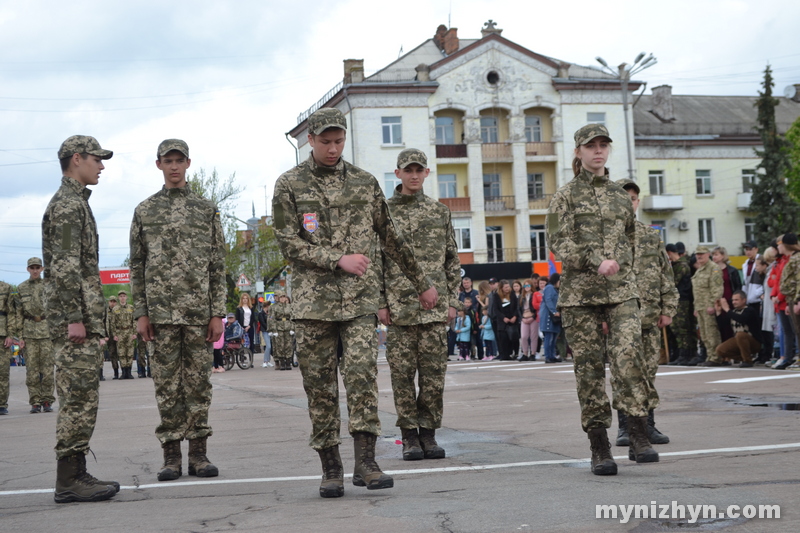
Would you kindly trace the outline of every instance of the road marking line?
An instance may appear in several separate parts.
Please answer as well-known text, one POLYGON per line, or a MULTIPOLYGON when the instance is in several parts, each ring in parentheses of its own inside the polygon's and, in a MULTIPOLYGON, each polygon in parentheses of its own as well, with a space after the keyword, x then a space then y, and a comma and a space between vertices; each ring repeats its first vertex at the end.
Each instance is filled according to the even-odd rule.
POLYGON ((498 371, 516 371, 535 370, 539 369, 539 370, 552 368, 548 366, 544 366, 542 363, 542 366, 531 366, 512 368, 504 368, 498 371))
POLYGON ((734 370, 731 368, 709 368, 711 369, 687 370, 683 371, 667 372, 663 373, 659 372, 655 375, 658 377, 674 375, 684 375, 699 374, 713 372, 722 372, 734 370))
POLYGON ((796 378, 800 377, 800 374, 792 374, 788 375, 780 375, 761 377, 756 377, 742 378, 723 380, 708 382, 709 383, 744 383, 756 381, 764 381, 771 380, 792 378, 796 378))
MULTIPOLYGON (((394 475, 427 474, 449 472, 464 472, 539 466, 590 463, 590 458, 583 459, 566 459, 483 465, 411 469, 386 471, 385 474, 394 475)), ((311 476, 302 476, 238 479, 225 479, 147 484, 136 486, 121 486, 121 490, 130 490, 164 488, 192 486, 249 483, 268 483, 288 481, 317 481, 321 478, 318 474, 311 476)), ((670 457, 760 451, 767 451, 796 448, 800 448, 800 443, 796 443, 693 450, 670 452, 659 452, 660 457, 670 457)), ((33 494, 53 494, 54 488, 24 490, 0 491, 0 496, 9 496, 33 494)), ((614 459, 622 461, 628 458, 627 454, 613 457, 614 459)), ((344 478, 351 478, 353 474, 345 474, 344 478)))

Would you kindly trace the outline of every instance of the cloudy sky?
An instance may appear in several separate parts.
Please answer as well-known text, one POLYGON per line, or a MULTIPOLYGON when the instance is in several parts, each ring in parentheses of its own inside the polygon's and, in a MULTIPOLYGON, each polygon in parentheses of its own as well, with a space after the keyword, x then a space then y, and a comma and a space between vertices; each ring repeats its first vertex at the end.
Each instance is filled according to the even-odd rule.
POLYGON ((432 36, 440 23, 457 28, 461 38, 478 38, 484 22, 494 19, 506 38, 539 53, 578 64, 594 64, 595 55, 604 57, 612 65, 631 60, 641 51, 655 54, 659 63, 638 76, 652 87, 669 82, 675 94, 756 95, 765 65, 773 65, 778 95, 789 84, 800 83, 800 59, 796 24, 800 17, 800 3, 789 0, 721 0, 649 2, 623 0, 551 2, 440 0, 407 0, 399 4, 368 1, 289 2, 270 0, 189 0, 115 2, 88 0, 61 2, 0 0, 0 279, 15 284, 26 278, 25 259, 41 253, 40 217, 61 179, 55 152, 63 140, 73 134, 91 134, 114 153, 90 199, 100 232, 100 265, 119 266, 128 254, 128 231, 134 206, 161 187, 164 180, 154 164, 156 145, 165 138, 184 138, 191 148, 192 170, 216 168, 223 177, 234 173, 244 191, 235 216, 249 219, 252 207, 262 216, 278 175, 295 164, 295 152, 283 135, 296 124, 296 117, 341 80, 343 58, 363 58, 369 75, 432 36))

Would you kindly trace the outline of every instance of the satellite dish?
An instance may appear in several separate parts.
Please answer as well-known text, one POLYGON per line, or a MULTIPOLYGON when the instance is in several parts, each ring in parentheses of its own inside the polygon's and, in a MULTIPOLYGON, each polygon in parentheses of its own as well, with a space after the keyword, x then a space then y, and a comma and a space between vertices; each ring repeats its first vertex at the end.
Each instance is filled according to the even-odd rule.
POLYGON ((795 85, 788 85, 784 90, 784 96, 789 99, 793 99, 795 97, 797 93, 797 89, 795 85))

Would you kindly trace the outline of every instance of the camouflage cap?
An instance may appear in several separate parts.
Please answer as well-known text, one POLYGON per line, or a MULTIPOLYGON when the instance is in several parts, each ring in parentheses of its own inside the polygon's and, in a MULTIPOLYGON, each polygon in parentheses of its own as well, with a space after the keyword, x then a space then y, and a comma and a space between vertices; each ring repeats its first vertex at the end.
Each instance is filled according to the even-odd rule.
POLYGON ((634 189, 637 195, 640 194, 640 188, 636 182, 628 178, 623 178, 616 181, 615 183, 621 186, 626 192, 630 188, 634 189))
POLYGON ((27 264, 28 267, 36 265, 38 266, 42 266, 43 264, 42 260, 40 258, 36 257, 31 257, 33 258, 28 259, 27 264))
POLYGON ((108 300, 109 302, 113 301, 114 302, 118 302, 117 297, 112 295, 108 300))
POLYGON ((158 148, 157 157, 159 158, 174 150, 178 151, 188 158, 189 158, 189 149, 187 144, 185 141, 178 139, 168 139, 161 142, 158 148))
POLYGON ((126 291, 122 290, 121 289, 118 293, 118 296, 124 295, 126 296, 128 295, 126 291))
POLYGON ((60 147, 58 151, 58 159, 63 159, 71 156, 75 154, 88 154, 100 157, 105 160, 110 159, 113 155, 112 151, 102 149, 99 143, 94 137, 82 135, 74 135, 65 140, 60 147))
POLYGON ((322 108, 311 115, 308 119, 308 129, 311 134, 318 135, 329 128, 339 128, 347 131, 347 123, 345 117, 342 112, 335 108, 322 108))
POLYGON ((700 254, 705 254, 710 253, 710 251, 708 247, 704 246, 698 246, 695 250, 695 255, 700 254))
POLYGON ((286 295, 285 291, 279 289, 274 291, 274 298, 278 298, 286 295))
POLYGON ((596 137, 602 136, 608 138, 610 143, 612 140, 606 127, 601 124, 588 124, 579 129, 574 136, 576 146, 580 146, 586 144, 596 137))
POLYGON ((427 168, 427 158, 424 152, 418 149, 412 148, 408 148, 400 152, 397 159, 397 167, 401 169, 405 168, 411 164, 415 163, 420 165, 424 168, 427 168))

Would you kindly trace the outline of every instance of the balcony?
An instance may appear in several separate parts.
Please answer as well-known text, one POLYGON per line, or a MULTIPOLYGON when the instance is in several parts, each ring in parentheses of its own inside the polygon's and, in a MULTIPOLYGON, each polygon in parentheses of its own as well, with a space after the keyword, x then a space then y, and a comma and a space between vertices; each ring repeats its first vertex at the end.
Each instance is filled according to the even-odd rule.
POLYGON ((517 249, 511 248, 491 248, 487 250, 487 263, 494 263, 517 262, 517 249))
POLYGON ((496 196, 492 197, 490 196, 484 198, 484 210, 488 212, 493 212, 515 210, 515 196, 496 196))
POLYGON ((445 205, 453 212, 459 211, 460 212, 466 212, 471 211, 471 205, 469 197, 456 197, 454 198, 440 198, 439 201, 445 205))
POLYGON ((643 211, 673 211, 683 209, 682 195, 671 195, 664 194, 660 195, 652 195, 644 197, 642 204, 643 211))
POLYGON ((484 162, 491 161, 513 161, 512 147, 511 144, 505 143, 484 143, 481 146, 482 158, 484 162))
POLYGON ((526 156, 552 156, 556 155, 555 150, 555 142, 527 142, 525 146, 526 156))
POLYGON ((467 158, 467 145, 463 144, 448 144, 446 145, 436 145, 436 155, 437 159, 444 158, 467 158))
POLYGON ((740 211, 751 211, 750 207, 752 196, 752 192, 743 192, 737 194, 737 206, 740 211))
POLYGON ((532 198, 530 196, 528 200, 529 204, 528 208, 531 210, 544 210, 549 209, 550 202, 553 196, 552 194, 545 194, 532 198))

